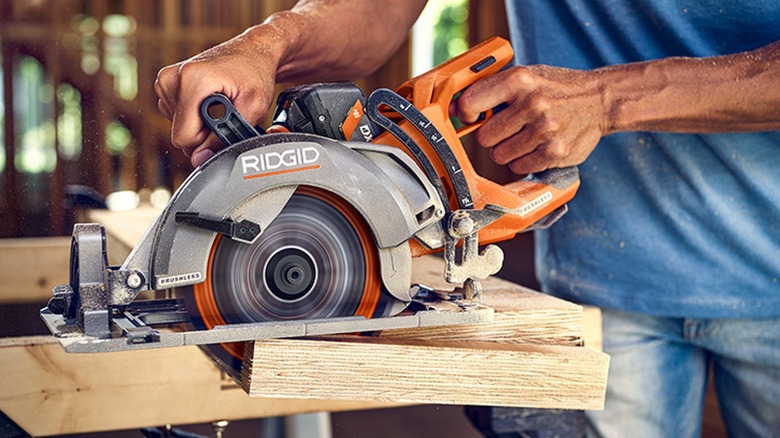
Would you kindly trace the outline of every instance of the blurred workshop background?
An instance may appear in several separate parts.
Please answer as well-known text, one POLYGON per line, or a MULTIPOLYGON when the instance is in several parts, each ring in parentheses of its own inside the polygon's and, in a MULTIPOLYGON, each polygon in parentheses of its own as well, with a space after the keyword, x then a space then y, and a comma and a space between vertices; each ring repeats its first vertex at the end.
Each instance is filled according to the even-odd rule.
MULTIPOLYGON (((1 81, 0 108, 0 237, 70 235, 76 206, 89 205, 90 193, 101 199, 114 192, 166 189, 172 191, 192 171, 187 159, 169 146, 170 124, 158 111, 153 86, 157 71, 165 65, 180 61, 235 35, 278 10, 292 7, 294 0, 168 0, 3 0, 0 4, 1 81)), ((465 0, 432 0, 414 30, 412 37, 388 63, 372 75, 356 81, 365 90, 394 86, 492 35, 507 35, 503 2, 469 2, 465 0)), ((474 160, 491 178, 507 178, 502 169, 490 168, 485 156, 474 160)), ((114 196, 112 208, 131 208, 134 196, 114 196)))

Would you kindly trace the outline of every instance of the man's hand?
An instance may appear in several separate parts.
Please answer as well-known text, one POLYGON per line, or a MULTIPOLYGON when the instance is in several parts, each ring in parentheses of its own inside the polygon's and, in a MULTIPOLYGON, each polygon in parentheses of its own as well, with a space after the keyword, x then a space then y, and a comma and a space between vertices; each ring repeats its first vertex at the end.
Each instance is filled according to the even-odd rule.
POLYGON ((361 0, 301 0, 289 11, 281 11, 272 15, 263 23, 226 42, 184 61, 164 68, 159 72, 155 88, 159 98, 158 107, 172 122, 172 144, 189 155, 194 166, 204 163, 221 146, 202 124, 199 114, 199 105, 210 93, 221 92, 232 100, 237 110, 253 125, 261 120, 272 103, 275 82, 310 82, 347 80, 366 75, 376 70, 398 49, 406 38, 408 31, 425 4, 425 0, 384 0, 381 6, 381 18, 377 19, 377 4, 361 0))
POLYGON ((272 103, 276 74, 281 52, 269 44, 260 44, 260 38, 273 42, 279 40, 266 37, 270 29, 257 27, 189 59, 164 68, 159 73, 154 87, 159 98, 157 107, 172 123, 171 143, 190 157, 193 166, 199 166, 223 146, 203 124, 200 118, 199 107, 204 99, 214 93, 221 93, 230 98, 239 112, 253 125, 260 121, 272 103))
POLYGON ((508 164, 514 172, 523 174, 582 163, 592 151, 602 136, 620 131, 642 131, 692 133, 746 132, 780 129, 780 119, 777 115, 780 100, 780 41, 752 51, 707 58, 666 58, 650 61, 609 66, 590 71, 584 71, 544 66, 515 67, 479 81, 464 91, 455 106, 455 112, 465 123, 473 123, 481 113, 504 103, 509 106, 490 119, 474 134, 479 145, 490 148, 493 160, 500 164, 508 164))
POLYGON ((593 150, 601 137, 608 133, 607 109, 604 104, 603 91, 598 82, 598 73, 543 66, 514 67, 479 81, 464 91, 457 102, 457 115, 466 123, 473 123, 481 113, 502 104, 508 106, 490 118, 475 134, 475 139, 479 145, 491 149, 491 157, 497 164, 508 164, 512 171, 519 174, 538 172, 551 168, 581 164, 593 150))

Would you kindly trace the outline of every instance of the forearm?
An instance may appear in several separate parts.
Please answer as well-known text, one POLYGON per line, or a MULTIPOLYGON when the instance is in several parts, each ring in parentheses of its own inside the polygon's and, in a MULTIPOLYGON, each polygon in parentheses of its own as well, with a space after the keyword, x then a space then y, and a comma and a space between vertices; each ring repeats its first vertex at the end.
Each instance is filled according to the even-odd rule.
POLYGON ((271 50, 279 61, 276 81, 318 81, 351 79, 371 73, 381 66, 401 45, 407 37, 408 31, 425 4, 425 0, 390 0, 379 2, 364 0, 302 0, 291 10, 274 14, 262 24, 245 32, 248 44, 258 40, 258 50, 271 50), (272 48, 268 46, 269 41, 276 41, 272 48))
POLYGON ((597 77, 597 86, 603 89, 604 103, 607 113, 607 133, 623 131, 654 131, 703 133, 722 132, 757 131, 780 129, 780 41, 756 50, 732 55, 706 58, 674 58, 608 67, 592 71, 597 77))
POLYGON ((273 101, 274 87, 276 82, 348 80, 368 74, 381 66, 406 39, 409 29, 425 4, 425 0, 301 0, 292 10, 274 14, 263 23, 248 29, 240 35, 185 60, 161 69, 155 83, 159 109, 172 123, 171 143, 191 157, 192 166, 198 166, 214 155, 221 145, 200 120, 198 109, 205 98, 213 93, 222 93, 232 100, 236 108, 253 124, 261 120, 273 101))

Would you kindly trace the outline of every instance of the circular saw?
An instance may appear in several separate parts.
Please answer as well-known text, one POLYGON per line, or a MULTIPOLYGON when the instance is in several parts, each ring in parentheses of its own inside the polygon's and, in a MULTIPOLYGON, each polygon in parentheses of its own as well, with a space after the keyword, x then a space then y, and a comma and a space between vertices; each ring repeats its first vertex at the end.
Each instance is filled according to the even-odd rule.
POLYGON ((477 305, 481 290, 479 281, 501 269, 504 254, 492 242, 510 239, 520 232, 549 226, 565 212, 565 203, 574 196, 579 184, 577 168, 552 169, 503 186, 476 174, 460 140, 493 115, 489 111, 476 123, 456 130, 449 118, 449 105, 456 95, 473 83, 502 69, 514 56, 508 41, 495 37, 395 89, 377 89, 367 96, 352 83, 312 84, 290 88, 279 96, 272 126, 265 131, 246 122, 225 96, 214 94, 201 103, 201 119, 227 147, 192 172, 122 265, 110 268, 106 261, 104 228, 96 224, 76 224, 73 235, 70 283, 55 287, 53 297, 40 314, 68 351, 108 351, 182 345, 205 345, 215 357, 237 369, 242 359, 242 340, 359 332, 437 324, 472 323, 492 319, 492 310, 477 305), (444 294, 411 282, 412 258, 436 252, 444 253, 444 278, 457 288, 444 294), (183 292, 173 299, 140 300, 141 291, 174 289, 183 292), (440 312, 431 304, 437 300, 455 301, 458 311, 440 312), (185 322, 191 327, 184 331, 160 331, 156 326, 185 322), (413 301, 417 308, 404 311, 413 301))

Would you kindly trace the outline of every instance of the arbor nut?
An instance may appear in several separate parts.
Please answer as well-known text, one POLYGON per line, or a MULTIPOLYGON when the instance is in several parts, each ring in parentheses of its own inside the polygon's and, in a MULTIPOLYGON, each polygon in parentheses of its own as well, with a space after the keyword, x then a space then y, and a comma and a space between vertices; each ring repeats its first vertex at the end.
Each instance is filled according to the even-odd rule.
POLYGON ((139 288, 142 284, 142 280, 141 276, 137 273, 133 272, 135 273, 132 273, 127 277, 126 282, 127 286, 134 289, 139 288))

